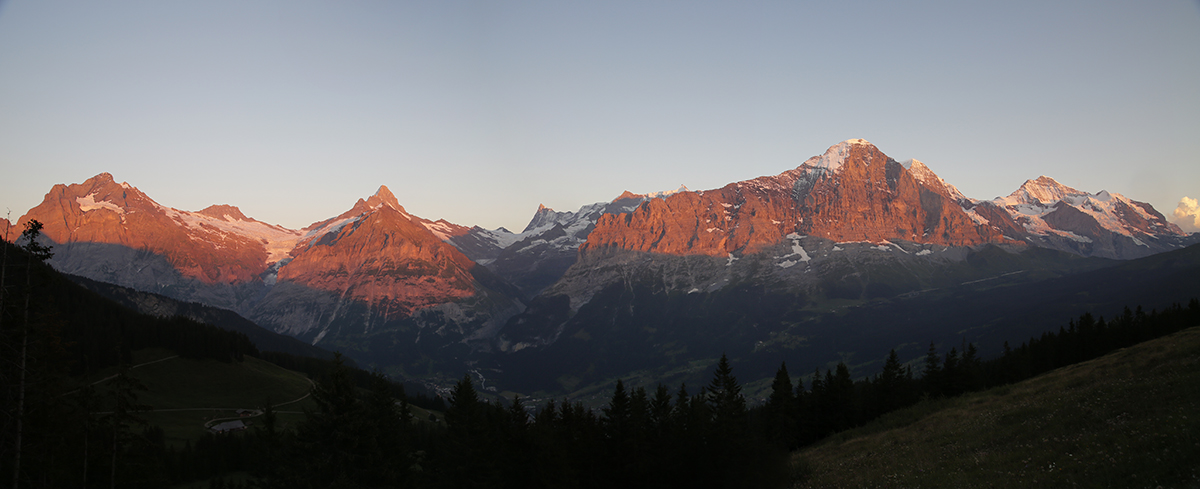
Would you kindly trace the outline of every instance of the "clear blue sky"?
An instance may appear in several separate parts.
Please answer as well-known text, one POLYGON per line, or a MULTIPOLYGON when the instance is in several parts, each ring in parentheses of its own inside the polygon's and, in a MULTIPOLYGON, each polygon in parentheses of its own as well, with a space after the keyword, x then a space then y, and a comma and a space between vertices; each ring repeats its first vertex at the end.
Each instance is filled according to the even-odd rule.
POLYGON ((562 211, 613 198, 624 190, 705 189, 790 169, 845 138, 866 138, 898 161, 915 157, 974 199, 1001 196, 1043 173, 1084 191, 1108 190, 1151 203, 1168 217, 1183 196, 1200 197, 1200 5, 1195 1, 826 2, 562 1, 544 2, 17 1, 0 2, 0 211, 11 209, 14 220, 39 202, 54 183, 77 183, 105 170, 140 188, 162 204, 190 211, 225 202, 258 219, 295 228, 335 215, 386 184, 412 214, 468 225, 522 229, 540 203, 562 211))

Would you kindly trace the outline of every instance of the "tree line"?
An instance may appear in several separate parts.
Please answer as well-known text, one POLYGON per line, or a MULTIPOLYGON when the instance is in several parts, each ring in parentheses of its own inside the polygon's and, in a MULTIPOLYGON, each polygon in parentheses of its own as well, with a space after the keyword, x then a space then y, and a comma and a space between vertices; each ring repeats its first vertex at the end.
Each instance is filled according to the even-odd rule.
MULTIPOLYGON (((606 406, 596 411, 577 402, 551 400, 535 408, 517 396, 506 404, 481 400, 469 375, 460 380, 449 395, 444 424, 414 421, 404 397, 394 398, 379 373, 373 388, 355 390, 349 369, 338 363, 312 390, 318 406, 299 425, 283 431, 269 420, 257 431, 211 443, 242 443, 241 453, 257 453, 242 459, 237 469, 251 473, 249 482, 222 487, 582 487, 783 487, 789 478, 786 460, 788 452, 925 399, 954 396, 1025 379, 1055 368, 1098 357, 1108 352, 1200 324, 1200 300, 1193 300, 1185 307, 1177 304, 1162 311, 1128 311, 1108 321, 1085 313, 1064 328, 1031 339, 991 360, 980 359, 976 345, 964 342, 941 354, 932 342, 924 358, 914 364, 903 365, 895 351, 890 351, 879 374, 855 380, 844 362, 793 385, 785 364, 780 366, 765 404, 749 407, 728 359, 723 356, 714 368, 712 380, 692 393, 688 387, 627 388, 619 379, 606 406)), ((169 452, 179 466, 215 467, 224 450, 211 450, 206 456, 199 445, 169 452)), ((199 479, 220 473, 189 473, 199 479)), ((184 472, 176 472, 173 480, 185 481, 184 472)))
POLYGON ((1107 321, 1086 312, 1055 332, 1046 332, 1013 348, 1005 341, 1001 356, 988 360, 980 359, 975 345, 964 342, 941 355, 933 342, 919 365, 902 365, 894 349, 886 357, 882 371, 874 376, 853 380, 848 367, 843 362, 823 373, 818 369, 811 377, 807 389, 803 379, 794 386, 785 364, 780 366, 773 381, 771 395, 760 409, 769 435, 777 442, 792 448, 808 445, 830 434, 864 424, 888 412, 915 404, 923 399, 954 396, 1024 380, 1060 367, 1096 358, 1113 351, 1200 324, 1200 300, 1193 298, 1186 307, 1175 304, 1161 311, 1144 312, 1140 306, 1133 312, 1127 306, 1121 314, 1107 321))

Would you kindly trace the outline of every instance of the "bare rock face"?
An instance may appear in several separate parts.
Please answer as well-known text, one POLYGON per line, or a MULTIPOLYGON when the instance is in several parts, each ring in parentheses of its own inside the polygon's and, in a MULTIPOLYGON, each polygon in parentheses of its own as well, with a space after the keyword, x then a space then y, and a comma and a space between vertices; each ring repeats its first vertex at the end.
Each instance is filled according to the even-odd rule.
POLYGON ((312 231, 309 238, 292 251, 293 259, 279 270, 279 279, 366 303, 386 317, 408 316, 417 309, 469 297, 475 293, 472 276, 469 271, 475 264, 451 245, 440 239, 419 222, 414 222, 385 187, 381 187, 380 192, 365 201, 360 200, 350 212, 334 219, 337 226, 326 225, 312 231))
POLYGON ((756 253, 780 243, 788 234, 811 235, 842 242, 901 240, 950 246, 964 246, 1007 241, 999 230, 975 220, 960 205, 950 188, 921 164, 921 178, 864 140, 850 140, 831 147, 824 155, 811 158, 798 168, 776 175, 730 184, 718 190, 677 193, 663 199, 649 200, 629 214, 602 216, 581 251, 610 247, 643 252, 719 256, 756 253))
MULTIPOLYGON (((242 283, 256 281, 267 268, 269 255, 262 230, 277 239, 297 238, 298 234, 247 218, 234 206, 214 206, 199 213, 181 211, 160 205, 134 187, 116 183, 110 174, 102 173, 80 184, 54 186, 41 204, 31 210, 19 221, 22 226, 32 218, 44 223, 43 235, 58 244, 93 243, 116 245, 133 250, 143 250, 161 256, 184 277, 208 284, 242 283), (238 232, 233 228, 243 228, 245 232, 238 232)), ((62 270, 67 272, 88 275, 87 270, 62 270)))
MULTIPOLYGON (((385 186, 343 214, 296 231, 250 219, 232 205, 214 205, 194 213, 162 206, 128 183, 117 184, 109 174, 100 174, 80 184, 54 186, 41 204, 28 212, 20 222, 36 219, 44 223, 43 236, 55 246, 55 256, 50 263, 61 271, 181 299, 233 310, 267 327, 315 342, 325 337, 339 339, 346 352, 368 350, 364 336, 347 339, 345 328, 361 334, 372 329, 388 331, 415 326, 434 329, 443 343, 452 343, 474 334, 482 340, 520 306, 504 283, 445 241, 470 229, 443 221, 432 221, 408 214, 385 186)), ((414 342, 420 337, 395 337, 388 340, 414 342)))

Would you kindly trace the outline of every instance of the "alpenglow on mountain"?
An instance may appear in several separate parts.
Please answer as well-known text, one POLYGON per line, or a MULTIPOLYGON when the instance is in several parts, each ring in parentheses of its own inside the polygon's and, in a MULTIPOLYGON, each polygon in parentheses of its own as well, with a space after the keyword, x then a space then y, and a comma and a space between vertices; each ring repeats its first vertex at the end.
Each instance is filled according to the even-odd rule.
MULTIPOLYGON (((841 142, 793 169, 708 190, 631 194, 564 213, 541 206, 520 234, 431 220, 409 214, 385 186, 338 215, 296 231, 254 220, 228 204, 192 212, 161 205, 131 185, 103 173, 78 184, 53 186, 43 202, 20 218, 18 226, 34 218, 45 224, 44 236, 55 248, 54 266, 63 272, 233 310, 265 327, 350 355, 364 365, 376 364, 401 377, 454 370, 485 356, 548 348, 568 335, 592 336, 587 328, 572 331, 581 309, 623 285, 650 283, 660 293, 715 298, 738 287, 818 298, 861 300, 892 296, 977 278, 965 263, 989 246, 1015 257, 1030 249, 1050 249, 1087 257, 1129 259, 1171 250, 1196 242, 1150 206, 1110 192, 1081 192, 1044 177, 1031 180, 1007 198, 970 200, 919 161, 897 162, 863 139, 841 142)), ((649 309, 616 301, 635 316, 649 309)), ((592 312, 593 317, 610 317, 614 309, 592 312)))

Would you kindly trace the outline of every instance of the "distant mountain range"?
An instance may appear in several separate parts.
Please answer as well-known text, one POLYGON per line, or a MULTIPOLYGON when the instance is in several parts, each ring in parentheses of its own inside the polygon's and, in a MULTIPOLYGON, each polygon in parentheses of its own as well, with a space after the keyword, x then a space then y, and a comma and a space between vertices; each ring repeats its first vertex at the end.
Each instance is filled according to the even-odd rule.
MULTIPOLYGON (((492 365, 499 371, 512 358, 528 356, 535 350, 552 353, 564 339, 613 335, 595 329, 624 322, 640 328, 620 333, 620 341, 666 352, 681 346, 652 340, 659 332, 645 322, 674 308, 728 319, 703 335, 748 338, 745 328, 779 332, 792 317, 786 312, 762 317, 773 324, 747 324, 745 310, 767 297, 796 311, 895 298, 1008 273, 1043 279, 1111 265, 1106 259, 1126 260, 1177 249, 1200 241, 1197 235, 1187 235, 1150 206, 1115 193, 1078 191, 1044 176, 1027 182, 1009 196, 986 201, 968 198, 919 161, 896 162, 865 140, 847 140, 785 172, 702 191, 679 190, 647 195, 630 194, 565 213, 540 206, 524 231, 489 230, 409 215, 386 187, 340 214, 296 231, 258 221, 225 204, 190 213, 161 205, 139 190, 104 173, 78 184, 53 186, 43 202, 13 224, 1 219, 0 228, 13 236, 31 218, 44 223, 44 236, 56 249, 51 265, 66 273, 232 310, 260 325, 407 377, 457 378, 468 365, 492 365)), ((707 358, 710 352, 674 353, 676 360, 707 358)), ((571 348, 577 363, 598 354, 571 348)), ((571 380, 557 379, 558 389, 572 391, 571 380)), ((618 362, 614 375, 638 366, 618 362)))

